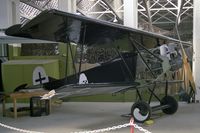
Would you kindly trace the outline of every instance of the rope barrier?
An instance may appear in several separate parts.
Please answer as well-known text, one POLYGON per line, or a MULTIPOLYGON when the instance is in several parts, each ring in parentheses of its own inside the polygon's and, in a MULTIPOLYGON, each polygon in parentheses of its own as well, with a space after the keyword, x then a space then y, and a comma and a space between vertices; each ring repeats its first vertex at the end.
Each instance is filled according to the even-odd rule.
POLYGON ((14 127, 6 125, 0 122, 0 126, 2 126, 2 127, 10 129, 16 131, 26 133, 42 133, 44 132, 39 132, 27 130, 14 127))
MULTIPOLYGON (((88 131, 72 132, 73 133, 99 133, 106 132, 119 129, 127 127, 130 127, 130 131, 132 131, 129 133, 134 133, 134 128, 139 130, 140 131, 146 133, 151 133, 151 132, 147 130, 142 127, 141 127, 134 123, 134 119, 132 117, 130 120, 130 123, 128 123, 120 125, 110 127, 101 129, 94 130, 88 131)), ((43 133, 45 132, 40 132, 27 130, 14 127, 4 124, 0 122, 0 126, 16 131, 26 133, 43 133)))
POLYGON ((134 133, 134 128, 135 128, 142 132, 147 133, 151 133, 151 132, 141 127, 134 123, 134 121, 133 117, 131 117, 130 122, 131 123, 127 123, 122 125, 114 126, 106 128, 100 129, 90 131, 86 131, 74 132, 71 133, 99 133, 111 131, 123 128, 130 126, 130 133, 134 133))

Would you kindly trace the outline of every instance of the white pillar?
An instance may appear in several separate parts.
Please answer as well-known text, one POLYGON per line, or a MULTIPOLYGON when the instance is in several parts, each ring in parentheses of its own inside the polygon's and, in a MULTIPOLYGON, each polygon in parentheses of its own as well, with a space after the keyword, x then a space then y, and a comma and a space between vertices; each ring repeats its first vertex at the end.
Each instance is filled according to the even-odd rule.
POLYGON ((1 0, 0 3, 0 29, 5 29, 14 24, 16 24, 20 23, 19 5, 20 1, 18 0, 1 0))
POLYGON ((134 28, 138 28, 138 0, 124 0, 124 25, 127 26, 134 28))
POLYGON ((196 84, 197 92, 196 96, 196 100, 200 100, 200 38, 199 34, 200 28, 199 24, 200 22, 200 10, 199 6, 200 4, 200 0, 195 0, 194 3, 193 14, 194 12, 193 19, 193 47, 194 51, 193 60, 193 71, 194 79, 196 84))
POLYGON ((64 11, 65 12, 76 13, 76 0, 58 0, 58 10, 64 11))

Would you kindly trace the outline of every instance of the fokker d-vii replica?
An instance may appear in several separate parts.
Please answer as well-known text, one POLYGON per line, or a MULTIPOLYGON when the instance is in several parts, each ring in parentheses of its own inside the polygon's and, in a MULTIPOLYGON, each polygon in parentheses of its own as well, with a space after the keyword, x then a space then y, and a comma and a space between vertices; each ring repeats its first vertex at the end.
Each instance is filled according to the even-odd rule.
MULTIPOLYGON (((12 36, 23 37, 37 39, 48 40, 58 42, 63 42, 67 44, 73 61, 74 74, 70 75, 63 79, 43 84, 44 88, 49 90, 54 89, 60 98, 71 96, 78 96, 99 94, 124 92, 131 89, 136 91, 138 99, 133 105, 131 109, 131 114, 137 122, 143 122, 151 117, 151 111, 161 110, 167 114, 172 114, 176 112, 178 107, 177 101, 173 97, 168 95, 168 84, 170 83, 183 82, 181 81, 169 81, 167 78, 167 72, 176 70, 182 66, 183 62, 176 48, 173 48, 170 53, 165 53, 166 50, 162 48, 165 44, 173 43, 172 45, 177 47, 180 42, 179 40, 174 39, 164 36, 127 27, 117 24, 93 19, 78 15, 54 10, 46 10, 36 17, 24 25, 14 25, 6 30, 6 34, 12 36), (114 51, 114 54, 105 60, 102 60, 98 62, 92 61, 85 56, 90 48, 99 48, 110 49, 114 51), (145 81, 141 82, 137 80, 136 73, 137 63, 139 59, 144 64, 146 73, 150 75, 145 81), (156 96, 155 89, 158 84, 165 84, 165 95, 161 100, 157 94, 156 96), (78 60, 75 60, 71 46, 72 43, 76 45, 80 53, 78 60), (150 95, 148 101, 146 102, 141 94, 140 90, 145 88, 148 90, 150 95), (150 105, 153 96, 161 103, 156 106, 150 107, 150 105), (84 63, 89 63, 94 65, 86 69, 81 69, 84 63)), ((190 92, 195 92, 194 87, 190 92)))

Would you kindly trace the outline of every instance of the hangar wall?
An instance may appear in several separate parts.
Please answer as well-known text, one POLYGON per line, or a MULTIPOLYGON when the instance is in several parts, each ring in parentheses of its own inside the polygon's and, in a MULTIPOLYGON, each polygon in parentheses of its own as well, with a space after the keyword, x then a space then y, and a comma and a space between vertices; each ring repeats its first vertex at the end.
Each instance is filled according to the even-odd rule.
POLYGON ((18 0, 1 0, 0 9, 0 29, 4 29, 14 24, 20 23, 19 5, 20 1, 18 0))

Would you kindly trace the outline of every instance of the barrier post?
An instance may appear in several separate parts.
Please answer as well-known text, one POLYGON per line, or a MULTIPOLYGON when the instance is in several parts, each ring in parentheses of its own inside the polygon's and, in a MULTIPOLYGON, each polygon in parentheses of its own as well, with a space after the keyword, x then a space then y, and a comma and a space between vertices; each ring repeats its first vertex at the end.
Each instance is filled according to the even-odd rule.
POLYGON ((133 123, 134 125, 134 121, 133 117, 131 117, 130 122, 130 133, 134 133, 134 126, 133 123))

